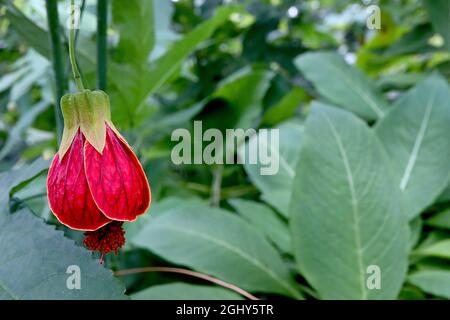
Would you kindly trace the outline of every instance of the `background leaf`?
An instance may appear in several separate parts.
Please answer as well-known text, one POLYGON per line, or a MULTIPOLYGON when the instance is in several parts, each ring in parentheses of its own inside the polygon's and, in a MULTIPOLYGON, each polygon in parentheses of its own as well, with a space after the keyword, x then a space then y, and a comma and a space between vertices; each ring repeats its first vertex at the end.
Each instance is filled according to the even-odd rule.
POLYGON ((450 271, 428 270, 422 270, 412 274, 408 277, 408 281, 417 286, 426 292, 445 298, 450 299, 450 271))
POLYGON ((47 169, 50 163, 49 161, 45 161, 42 159, 36 159, 32 164, 24 166, 22 168, 6 172, 0 174, 0 216, 9 212, 9 205, 8 207, 9 198, 13 190, 17 191, 18 186, 23 186, 47 169))
POLYGON ((436 75, 430 77, 412 89, 399 100, 391 111, 376 127, 376 132, 387 151, 395 170, 396 183, 403 199, 405 211, 408 217, 413 218, 434 201, 449 183, 450 179, 450 172, 448 168, 448 159, 450 159, 450 127, 446 124, 450 123, 450 89, 444 80, 436 75))
POLYGON ((135 119, 136 113, 141 111, 145 104, 148 97, 157 90, 177 72, 182 63, 199 44, 209 38, 218 27, 225 22, 228 18, 237 8, 229 6, 227 7, 219 8, 214 16, 199 25, 182 39, 174 44, 159 58, 154 61, 148 68, 144 67, 144 72, 138 75, 129 69, 116 65, 111 69, 118 91, 112 94, 112 103, 113 119, 119 124, 123 126, 128 127, 134 123, 137 119, 135 119), (126 77, 122 76, 126 73, 126 77))
POLYGON ((132 300, 193 300, 191 299, 200 300, 242 300, 243 298, 239 295, 229 290, 218 287, 198 285, 194 285, 183 283, 171 283, 169 284, 157 285, 143 290, 132 295, 132 300))
POLYGON ((160 256, 177 264, 188 266, 198 271, 209 274, 253 292, 272 292, 297 298, 301 296, 296 289, 287 269, 275 249, 265 240, 263 236, 252 228, 243 220, 223 210, 199 206, 187 209, 180 207, 168 213, 156 217, 139 232, 131 241, 136 246, 148 249, 160 256))
POLYGON ((450 239, 439 241, 438 241, 429 245, 421 247, 413 253, 422 256, 427 256, 441 258, 450 259, 450 239))
POLYGON ((284 253, 291 253, 291 241, 288 227, 286 223, 269 207, 263 204, 253 201, 241 199, 231 199, 229 202, 239 214, 263 234, 276 246, 284 253))
MULTIPOLYGON (((279 130, 279 154, 275 151, 273 155, 279 157, 279 169, 277 173, 273 175, 261 175, 261 168, 264 167, 259 161, 257 164, 244 163, 244 167, 250 179, 258 188, 262 193, 262 199, 276 208, 282 214, 287 217, 289 213, 289 205, 291 197, 292 185, 295 174, 295 169, 298 159, 298 153, 300 149, 302 138, 302 126, 296 122, 287 122, 276 128, 279 130)), ((245 148, 252 149, 252 145, 258 143, 257 137, 250 138, 245 148)), ((272 150, 269 140, 262 139, 261 141, 269 144, 268 150, 272 150)), ((244 146, 238 151, 242 154, 244 146)))
POLYGON ((312 53, 306 53, 296 58, 295 63, 308 80, 310 80, 321 95, 331 102, 368 120, 373 120, 383 117, 388 107, 386 100, 377 92, 374 83, 355 67, 347 64, 342 57, 335 53, 327 52, 316 52, 312 53))
POLYGON ((448 209, 434 215, 430 218, 425 221, 426 224, 434 227, 448 229, 450 230, 450 209, 448 209))
POLYGON ((450 12, 450 0, 423 0, 424 5, 427 10, 430 17, 430 20, 436 32, 437 32, 443 37, 445 46, 446 46, 447 50, 450 50, 450 18, 449 20, 450 12))

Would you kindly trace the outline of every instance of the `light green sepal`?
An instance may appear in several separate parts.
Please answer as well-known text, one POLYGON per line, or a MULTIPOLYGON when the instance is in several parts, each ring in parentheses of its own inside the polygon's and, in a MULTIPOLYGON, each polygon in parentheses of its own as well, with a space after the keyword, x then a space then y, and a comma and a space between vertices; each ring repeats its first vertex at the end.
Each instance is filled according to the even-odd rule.
POLYGON ((63 136, 59 151, 60 158, 62 158, 69 148, 79 127, 87 141, 100 153, 102 153, 105 145, 106 137, 106 122, 110 122, 110 107, 108 95, 102 91, 95 91, 85 90, 81 92, 73 94, 68 94, 62 97, 61 102, 61 107, 64 118, 64 127, 63 136))
POLYGON ((68 94, 62 97, 60 102, 62 113, 64 120, 64 126, 63 133, 58 153, 61 160, 69 148, 76 134, 79 127, 79 122, 75 99, 74 95, 68 94))

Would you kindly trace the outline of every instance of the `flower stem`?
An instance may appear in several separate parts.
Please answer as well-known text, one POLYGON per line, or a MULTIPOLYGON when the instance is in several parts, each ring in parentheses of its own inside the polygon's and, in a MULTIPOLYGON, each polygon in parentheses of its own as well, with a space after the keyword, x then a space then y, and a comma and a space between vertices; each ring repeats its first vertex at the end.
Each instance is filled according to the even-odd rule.
POLYGON ((70 15, 71 21, 69 31, 69 56, 73 74, 74 78, 77 88, 79 91, 83 91, 84 87, 80 72, 79 72, 76 61, 74 44, 75 32, 75 5, 74 0, 71 0, 71 10, 70 15))
POLYGON ((139 268, 120 270, 115 272, 115 276, 123 276, 133 274, 148 272, 165 272, 182 274, 191 276, 205 280, 216 284, 223 287, 231 290, 251 300, 260 300, 248 292, 234 285, 213 277, 206 274, 201 273, 194 271, 186 269, 169 267, 143 267, 139 268))
POLYGON ((107 23, 108 1, 106 0, 98 0, 97 3, 97 87, 101 90, 106 90, 107 80, 107 23))
POLYGON ((60 29, 58 15, 57 0, 47 0, 46 3, 48 26, 50 37, 50 42, 52 53, 52 61, 55 80, 55 89, 56 87, 55 98, 54 111, 56 123, 56 132, 58 144, 59 144, 62 135, 63 127, 63 123, 62 114, 59 106, 59 102, 65 91, 66 87, 64 67, 61 45, 60 34, 60 29))

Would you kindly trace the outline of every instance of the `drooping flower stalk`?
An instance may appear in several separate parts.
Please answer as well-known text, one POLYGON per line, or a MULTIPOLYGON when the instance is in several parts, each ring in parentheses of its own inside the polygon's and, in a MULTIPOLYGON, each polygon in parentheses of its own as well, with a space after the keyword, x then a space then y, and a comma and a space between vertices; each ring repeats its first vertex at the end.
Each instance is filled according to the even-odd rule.
POLYGON ((75 4, 74 0, 71 0, 70 17, 69 40, 69 58, 74 78, 77 88, 80 92, 84 90, 84 86, 81 75, 78 69, 75 53, 75 30, 76 26, 75 15, 75 4))

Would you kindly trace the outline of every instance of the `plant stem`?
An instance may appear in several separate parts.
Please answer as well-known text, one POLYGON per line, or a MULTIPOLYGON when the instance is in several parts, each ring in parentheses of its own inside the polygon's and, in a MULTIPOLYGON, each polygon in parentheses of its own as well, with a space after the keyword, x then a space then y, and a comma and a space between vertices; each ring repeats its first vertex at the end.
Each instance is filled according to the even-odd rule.
POLYGON ((107 80, 107 22, 108 4, 108 0, 98 0, 97 3, 97 87, 101 90, 106 90, 107 80))
POLYGON ((47 0, 46 3, 48 26, 50 37, 50 44, 52 52, 52 62, 55 80, 55 97, 54 110, 56 125, 56 132, 58 144, 59 144, 62 135, 63 127, 63 120, 61 111, 59 105, 60 100, 66 89, 64 66, 61 45, 59 20, 58 15, 57 0, 47 0))
POLYGON ((79 91, 83 91, 84 87, 80 72, 79 72, 76 61, 74 44, 75 26, 75 5, 74 0, 71 0, 71 11, 70 16, 71 20, 69 34, 69 56, 73 74, 74 78, 77 88, 79 91))
POLYGON ((221 187, 222 183, 223 167, 224 166, 219 164, 214 170, 213 172, 213 176, 211 190, 210 205, 214 207, 219 207, 221 198, 221 187))
POLYGON ((260 300, 248 292, 234 285, 213 277, 205 274, 186 269, 169 267, 143 267, 139 268, 120 270, 115 272, 115 276, 121 276, 140 273, 147 272, 167 272, 183 274, 199 278, 216 284, 234 291, 243 296, 251 300, 260 300))

